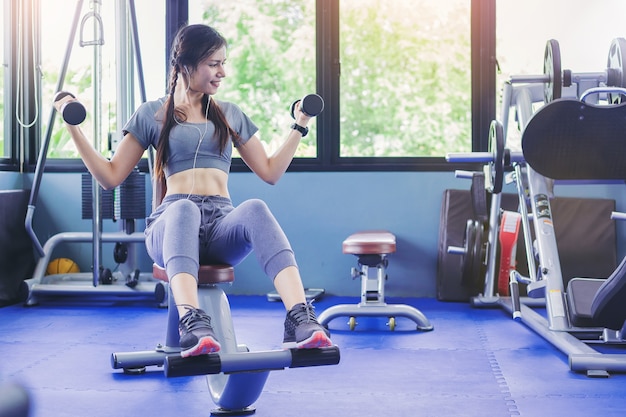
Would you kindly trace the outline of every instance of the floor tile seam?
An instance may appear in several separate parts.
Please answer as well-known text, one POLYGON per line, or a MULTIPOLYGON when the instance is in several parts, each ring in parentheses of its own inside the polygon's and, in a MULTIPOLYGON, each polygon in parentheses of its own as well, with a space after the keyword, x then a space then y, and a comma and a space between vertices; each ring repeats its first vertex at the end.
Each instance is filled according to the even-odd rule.
POLYGON ((181 389, 178 387, 173 386, 165 389, 161 386, 153 389, 143 389, 133 385, 132 390, 127 389, 123 389, 124 387, 122 383, 120 388, 107 388, 81 387, 59 387, 47 385, 38 385, 35 387, 29 387, 29 390, 35 392, 39 391, 46 392, 77 392, 108 393, 112 393, 128 394, 129 392, 136 393, 152 393, 156 392, 161 393, 194 393, 209 394, 208 389, 198 388, 200 389, 181 389))
POLYGON ((484 351, 486 352, 487 357, 492 374, 497 384, 505 404, 508 409, 511 416, 519 416, 520 412, 514 399, 505 376, 496 357, 496 352, 500 352, 503 350, 492 349, 489 338, 484 329, 482 321, 474 320, 474 324, 477 331, 477 334, 484 351))
POLYGON ((588 394, 574 393, 575 394, 559 393, 531 394, 517 394, 514 396, 520 400, 533 400, 544 399, 549 400, 560 399, 575 400, 573 399, 594 400, 622 400, 626 399, 626 392, 622 394, 613 393, 611 394, 596 394, 592 393, 588 394))
POLYGON ((7 350, 23 346, 26 344, 31 344, 36 343, 42 345, 48 345, 56 347, 49 351, 61 353, 77 347, 80 348, 91 345, 105 346, 107 345, 116 346, 120 344, 102 343, 100 339, 96 339, 94 343, 85 343, 90 337, 88 336, 79 340, 69 342, 66 340, 59 342, 46 341, 42 343, 38 338, 34 339, 26 339, 9 342, 0 342, 0 352, 6 352, 2 349, 4 344, 7 350))
MULTIPOLYGON (((357 346, 351 346, 347 347, 340 345, 337 346, 343 351, 348 351, 353 350, 362 351, 367 350, 378 351, 382 350, 389 351, 425 352, 485 352, 485 347, 478 347, 474 348, 468 347, 413 347, 415 348, 407 347, 395 347, 383 346, 379 347, 365 346, 361 347, 357 346)), ((533 348, 498 348, 496 349, 492 349, 493 352, 517 352, 524 350, 533 351, 533 348)))
POLYGON ((12 374, 15 376, 24 371, 35 368, 45 363, 60 357, 66 349, 65 347, 63 350, 53 351, 48 354, 49 355, 43 356, 39 356, 27 365, 21 367, 12 374))
POLYGON ((490 394, 480 393, 476 394, 468 393, 443 393, 402 391, 395 391, 391 392, 382 390, 370 391, 364 391, 336 390, 332 391, 328 390, 292 390, 270 389, 263 389, 264 394, 282 395, 286 394, 299 395, 316 395, 320 396, 337 395, 351 397, 379 397, 388 398, 390 394, 396 397, 409 398, 426 398, 430 399, 434 398, 449 399, 453 398, 458 399, 502 400, 502 395, 498 394, 490 394))

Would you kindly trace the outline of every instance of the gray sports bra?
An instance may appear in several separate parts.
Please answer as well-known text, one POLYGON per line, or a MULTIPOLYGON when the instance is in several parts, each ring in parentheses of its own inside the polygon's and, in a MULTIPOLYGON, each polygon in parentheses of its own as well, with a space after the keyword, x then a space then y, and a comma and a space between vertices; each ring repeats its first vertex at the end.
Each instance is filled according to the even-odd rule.
MULTIPOLYGON (((169 156, 164 169, 166 177, 179 172, 194 168, 216 168, 229 173, 232 156, 232 139, 227 145, 222 153, 219 152, 219 141, 214 137, 215 128, 211 120, 205 123, 192 123, 184 122, 174 126, 170 132, 169 147, 169 156)), ((144 103, 140 106, 127 123, 123 130, 123 134, 132 133, 145 150, 151 145, 156 149, 162 125, 162 107, 166 98, 144 103)), ((241 138, 241 143, 246 143, 259 129, 238 106, 230 102, 214 101, 219 105, 232 129, 238 133, 241 138)))

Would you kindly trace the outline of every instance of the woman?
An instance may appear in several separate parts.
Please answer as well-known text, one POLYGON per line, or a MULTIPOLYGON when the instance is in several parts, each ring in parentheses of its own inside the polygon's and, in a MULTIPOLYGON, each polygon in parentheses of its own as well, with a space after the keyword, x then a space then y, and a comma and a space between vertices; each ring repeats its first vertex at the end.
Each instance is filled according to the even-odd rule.
MULTIPOLYGON (((227 186, 233 144, 241 157, 254 173, 267 183, 274 184, 282 177, 293 158, 310 118, 296 105, 294 110, 295 122, 281 147, 269 158, 256 134, 258 128, 235 104, 213 100, 225 75, 226 41, 217 31, 207 25, 189 25, 180 30, 172 44, 169 96, 142 104, 123 129, 124 137, 110 160, 97 153, 78 126, 66 125, 86 166, 102 187, 108 189, 118 186, 128 176, 149 146, 156 148, 154 172, 156 182, 164 185, 165 192, 162 202, 146 220, 146 248, 152 259, 166 270, 180 319, 179 323, 181 355, 185 357, 219 351, 220 345, 214 334, 210 317, 200 309, 197 290, 198 268, 201 263, 224 263, 235 265, 253 251, 266 274, 271 278, 287 310, 283 347, 313 348, 331 346, 330 334, 317 320, 311 305, 307 303, 293 251, 284 233, 264 202, 254 199, 233 208, 227 186)), ((67 96, 55 103, 57 110, 72 97, 67 96)))

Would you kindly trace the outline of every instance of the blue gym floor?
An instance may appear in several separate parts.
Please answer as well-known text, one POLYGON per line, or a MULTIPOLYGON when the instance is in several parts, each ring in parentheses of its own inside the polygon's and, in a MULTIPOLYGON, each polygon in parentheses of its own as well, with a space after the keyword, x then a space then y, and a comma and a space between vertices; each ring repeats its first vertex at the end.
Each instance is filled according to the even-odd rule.
MULTIPOLYGON (((388 303, 403 302, 419 308, 436 328, 430 332, 418 332, 411 321, 399 317, 394 333, 385 328, 385 319, 359 317, 356 331, 349 331, 347 319, 337 318, 330 323, 334 342, 341 347, 341 363, 336 366, 290 369, 271 373, 260 398, 255 404, 257 417, 444 416, 624 416, 626 409, 626 375, 613 375, 609 378, 592 378, 569 371, 566 357, 522 324, 515 322, 501 309, 473 309, 468 304, 439 302, 433 299, 388 299, 388 303)), ((111 352, 149 350, 163 340, 166 310, 146 303, 66 303, 46 301, 35 307, 11 306, 0 309, 0 382, 17 381, 27 387, 32 397, 32 417, 88 416, 92 417, 155 416, 208 416, 214 405, 208 395, 205 377, 165 378, 160 368, 153 368, 143 375, 126 375, 110 367, 111 352)), ((265 297, 234 296, 230 299, 239 343, 246 343, 251 350, 275 349, 282 341, 284 311, 280 303, 268 302, 265 297)), ((358 299, 327 296, 316 303, 318 314, 329 306, 340 303, 357 303, 358 299)))

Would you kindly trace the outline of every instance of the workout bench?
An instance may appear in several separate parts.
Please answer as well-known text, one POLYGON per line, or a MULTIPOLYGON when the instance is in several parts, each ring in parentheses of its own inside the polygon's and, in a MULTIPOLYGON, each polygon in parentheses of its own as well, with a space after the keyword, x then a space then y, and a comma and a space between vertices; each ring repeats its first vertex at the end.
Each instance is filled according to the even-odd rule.
POLYGON ((354 330, 357 324, 356 317, 361 316, 389 317, 388 326, 393 332, 396 324, 395 318, 399 316, 408 318, 416 322, 418 330, 428 331, 433 329, 432 325, 422 312, 412 306, 401 304, 385 304, 385 282, 387 278, 386 269, 388 265, 387 255, 396 252, 396 237, 391 232, 379 230, 355 232, 343 241, 343 253, 358 256, 358 268, 352 268, 352 279, 361 278, 361 302, 352 306, 347 304, 333 306, 322 312, 317 320, 326 327, 331 320, 339 316, 350 316, 349 322, 350 330, 354 330), (371 272, 370 269, 375 269, 375 278, 371 272))

